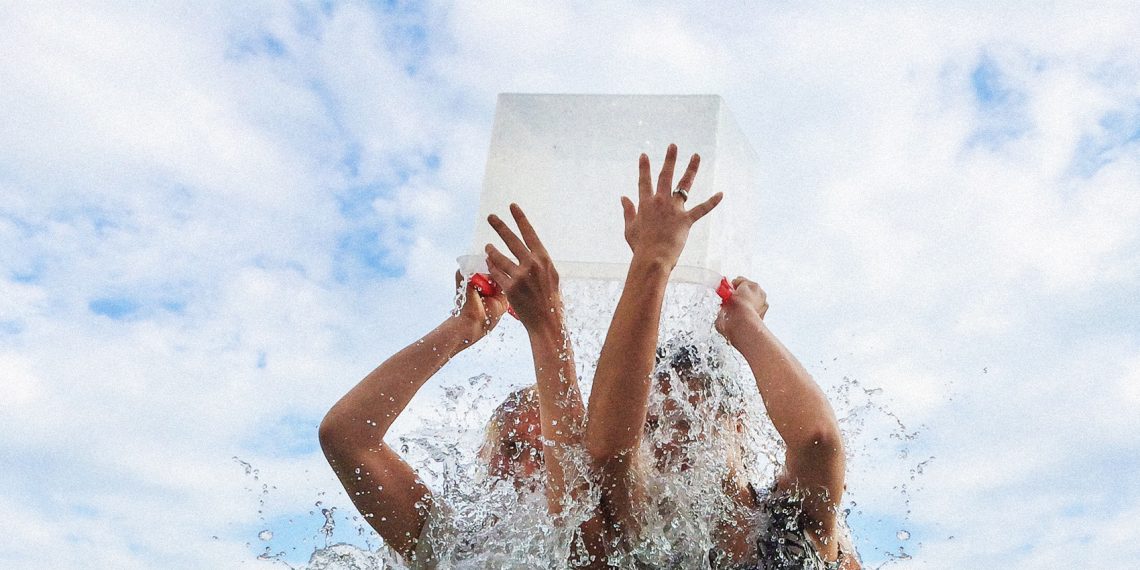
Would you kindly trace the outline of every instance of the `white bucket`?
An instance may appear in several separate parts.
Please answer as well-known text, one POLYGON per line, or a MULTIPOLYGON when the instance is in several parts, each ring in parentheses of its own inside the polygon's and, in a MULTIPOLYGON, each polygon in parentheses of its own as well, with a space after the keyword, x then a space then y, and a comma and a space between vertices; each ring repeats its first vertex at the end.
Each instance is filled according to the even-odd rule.
POLYGON ((624 279, 631 255, 623 236, 623 219, 620 196, 637 199, 638 157, 643 152, 649 155, 655 180, 668 144, 676 143, 679 150, 674 181, 679 179, 692 152, 701 154, 701 167, 690 193, 690 206, 720 191, 726 195, 720 206, 694 226, 671 280, 715 286, 726 270, 748 270, 747 245, 757 226, 756 156, 719 95, 596 95, 499 94, 475 233, 469 256, 459 258, 462 273, 485 272, 484 247, 489 242, 506 251, 485 218, 492 213, 510 221, 508 206, 512 201, 522 206, 564 278, 624 279))

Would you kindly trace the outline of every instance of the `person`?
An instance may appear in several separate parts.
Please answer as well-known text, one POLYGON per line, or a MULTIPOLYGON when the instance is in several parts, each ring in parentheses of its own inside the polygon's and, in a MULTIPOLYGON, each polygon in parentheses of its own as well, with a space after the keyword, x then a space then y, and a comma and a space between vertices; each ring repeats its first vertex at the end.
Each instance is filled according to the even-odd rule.
MULTIPOLYGON (((480 292, 469 280, 461 311, 379 365, 335 404, 321 422, 318 434, 323 453, 357 508, 387 545, 414 566, 432 566, 434 551, 424 536, 430 517, 446 516, 414 469, 383 441, 387 431, 421 387, 453 357, 483 339, 498 323, 509 306, 525 328, 530 340, 536 378, 535 385, 512 392, 492 414, 484 443, 478 455, 494 478, 510 480, 521 490, 541 478, 549 512, 558 520, 568 508, 576 506, 588 485, 579 475, 566 473, 573 460, 568 456, 581 446, 583 409, 571 347, 566 330, 557 271, 521 208, 512 204, 511 211, 523 238, 517 236, 494 214, 488 220, 517 258, 513 260, 487 244, 491 276, 501 290, 480 292)), ((595 547, 600 521, 588 513, 578 531, 577 549, 569 556, 576 566, 593 566, 602 560, 589 554, 595 547)))
MULTIPOLYGON (((858 562, 837 514, 844 488, 845 459, 841 434, 827 399, 802 366, 767 327, 763 319, 767 309, 767 298, 758 285, 739 276, 734 282, 735 292, 719 311, 714 325, 750 366, 767 412, 786 447, 783 469, 764 496, 731 467, 723 491, 735 502, 734 520, 720 521, 710 561, 722 568, 859 568, 858 562)), ((720 192, 689 210, 684 206, 700 164, 699 155, 693 155, 679 183, 672 185, 677 148, 671 144, 654 188, 647 155, 639 158, 638 202, 622 197, 626 239, 634 254, 598 360, 589 403, 584 443, 602 489, 601 509, 610 543, 626 549, 643 540, 640 515, 653 504, 644 480, 640 447, 648 418, 649 396, 654 384, 658 334, 666 286, 686 242, 690 228, 722 201, 720 192)), ((683 445, 686 440, 683 433, 673 440, 683 445)))
MULTIPOLYGON (((667 358, 670 375, 653 374, 665 286, 685 244, 689 228, 720 203, 720 193, 686 211, 684 204, 700 163, 695 154, 675 191, 671 183, 677 148, 671 145, 654 191, 647 156, 640 156, 638 205, 624 197, 625 235, 634 255, 597 364, 593 389, 584 415, 553 262, 520 207, 510 206, 520 234, 516 235, 495 215, 487 220, 503 239, 514 259, 487 245, 490 275, 504 290, 481 299, 470 286, 461 316, 471 307, 467 324, 456 328, 474 334, 432 333, 382 364, 331 410, 321 428, 322 446, 353 500, 389 545, 416 560, 419 534, 432 507, 431 495, 406 464, 381 442, 384 433, 418 388, 457 351, 479 339, 500 319, 508 297, 530 339, 536 374, 535 393, 548 508, 557 521, 571 507, 581 507, 591 483, 601 488, 600 503, 586 506, 587 518, 567 521, 577 525, 582 552, 573 553, 567 565, 600 567, 615 559, 610 556, 642 539, 639 515, 651 506, 639 454, 642 438, 662 420, 648 414, 650 390, 685 392, 671 383, 675 375, 701 401, 693 387, 708 383, 674 358, 667 358), (583 448, 591 468, 586 484, 573 468, 575 449, 583 448), (378 409, 384 412, 371 431, 358 425, 378 409)), ((716 527, 716 547, 708 559, 720 568, 859 568, 836 514, 843 490, 843 449, 834 415, 820 389, 762 322, 768 303, 757 285, 738 277, 736 295, 722 306, 715 326, 742 355, 751 368, 768 413, 787 448, 783 471, 765 495, 738 477, 737 456, 730 454, 724 492, 739 508, 716 527)), ((666 422, 674 445, 655 454, 658 470, 683 459, 690 440, 683 422, 666 422)), ((533 413, 530 422, 514 419, 526 428, 488 439, 512 451, 524 432, 533 434, 533 413)), ((520 472, 509 464, 494 470, 506 477, 520 472)), ((506 451, 501 457, 521 455, 506 451)))
POLYGON ((497 479, 509 481, 520 491, 529 490, 544 467, 544 446, 539 426, 539 411, 536 387, 532 385, 513 391, 494 409, 485 429, 484 441, 477 455, 487 468, 487 474, 497 479))
MULTIPOLYGON (((389 547, 412 563, 425 563, 423 549, 417 550, 425 521, 434 508, 431 492, 411 467, 383 440, 392 424, 423 385, 451 359, 483 338, 497 325, 508 305, 503 294, 481 296, 468 282, 465 302, 457 314, 450 316, 428 333, 384 361, 341 398, 324 417, 319 427, 318 438, 325 457, 356 507, 389 547)), ((525 423, 514 429, 525 433, 525 423)), ((513 469, 499 469, 503 474, 513 469)))

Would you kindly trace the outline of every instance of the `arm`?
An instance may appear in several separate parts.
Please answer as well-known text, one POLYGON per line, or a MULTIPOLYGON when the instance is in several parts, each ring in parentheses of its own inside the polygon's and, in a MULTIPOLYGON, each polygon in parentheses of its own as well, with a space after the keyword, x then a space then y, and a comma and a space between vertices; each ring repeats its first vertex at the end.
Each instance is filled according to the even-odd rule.
MULTIPOLYGON (((591 459, 600 470, 606 513, 612 523, 626 527, 635 521, 633 514, 642 496, 631 476, 644 427, 662 305, 668 278, 680 255, 692 224, 712 210, 721 200, 719 193, 690 210, 684 208, 685 193, 673 193, 672 180, 677 148, 670 144, 655 191, 652 187, 649 160, 643 153, 639 160, 639 199, 636 208, 629 198, 622 197, 625 220, 625 237, 634 252, 627 278, 599 357, 588 409, 589 419, 586 430, 586 446, 591 459)), ((690 188, 699 167, 699 156, 693 155, 678 187, 686 190, 690 188)))
POLYGON ((455 355, 481 338, 495 325, 505 310, 506 303, 502 296, 481 298, 469 284, 466 302, 459 315, 450 317, 421 339, 392 356, 370 373, 333 406, 320 424, 319 437, 323 452, 354 504, 369 523, 392 549, 410 558, 413 554, 431 502, 431 493, 407 463, 383 441, 389 427, 427 380, 455 355))
POLYGON ((565 467, 573 447, 581 444, 584 411, 575 368, 572 348, 564 324, 564 313, 557 272, 549 255, 521 208, 514 204, 509 207, 522 235, 521 239, 496 215, 489 216, 488 221, 517 259, 517 263, 489 244, 486 248, 491 276, 502 288, 528 334, 535 368, 544 456, 548 474, 546 485, 548 504, 551 513, 561 513, 565 501, 574 499, 567 487, 565 467))
MULTIPOLYGON (((580 501, 585 489, 576 487, 568 479, 567 468, 577 447, 581 446, 584 427, 584 408, 575 368, 572 346, 566 330, 558 274, 549 255, 531 224, 520 207, 513 203, 510 208, 521 235, 521 239, 496 215, 489 216, 488 221, 516 257, 517 263, 489 244, 486 248, 491 276, 503 289, 529 336, 535 369, 542 437, 544 441, 544 456, 547 472, 546 490, 548 509, 554 515, 561 514, 570 501, 580 501)), ((597 513, 578 527, 587 552, 573 554, 571 558, 578 559, 584 554, 594 561, 586 565, 592 567, 604 565, 603 529, 602 516, 597 513)))
POLYGON ((763 317, 768 307, 765 294, 756 283, 739 277, 733 283, 736 292, 722 307, 717 320, 717 328, 743 356, 752 370, 768 414, 786 447, 785 469, 777 481, 777 489, 781 491, 796 491, 804 496, 804 509, 822 553, 834 559, 837 553, 836 509, 840 502, 844 486, 845 459, 841 435, 832 409, 823 392, 800 363, 765 325, 763 317))

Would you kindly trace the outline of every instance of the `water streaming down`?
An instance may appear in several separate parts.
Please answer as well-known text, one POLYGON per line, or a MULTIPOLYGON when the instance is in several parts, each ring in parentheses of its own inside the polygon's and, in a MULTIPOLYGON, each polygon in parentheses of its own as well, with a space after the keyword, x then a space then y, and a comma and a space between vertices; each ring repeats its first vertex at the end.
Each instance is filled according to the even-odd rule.
MULTIPOLYGON (((747 365, 713 328, 720 300, 705 286, 672 283, 668 290, 661 323, 658 374, 670 378, 667 382, 655 381, 650 398, 649 420, 641 452, 650 504, 641 517, 642 531, 635 545, 610 561, 618 566, 708 568, 716 522, 726 520, 733 506, 721 490, 728 468, 727 456, 739 454, 744 478, 763 491, 773 480, 783 456, 783 446, 766 414, 747 365), (709 380, 698 398, 690 398, 691 384, 679 376, 672 364, 684 352, 695 375, 709 380)), ((583 500, 567 506, 557 524, 547 512, 541 471, 532 479, 519 482, 492 477, 480 456, 490 415, 504 393, 533 383, 533 372, 512 378, 481 373, 502 358, 524 359, 523 370, 529 370, 529 347, 506 347, 510 336, 502 331, 520 325, 507 316, 496 331, 471 350, 473 367, 442 379, 442 401, 427 404, 417 396, 406 414, 427 413, 437 421, 425 421, 392 442, 433 492, 434 508, 421 537, 442 568, 567 568, 577 537, 574 529, 593 514, 601 491, 590 486, 584 450, 575 453, 567 476, 588 490, 583 500)), ((595 367, 622 283, 611 281, 572 281, 562 283, 569 329, 584 399, 588 399, 595 367)), ((327 539, 303 567, 308 569, 405 568, 404 561, 381 544, 376 548, 328 543, 333 523, 330 512, 320 532, 327 539)), ((855 380, 846 379, 830 397, 848 444, 849 465, 866 446, 854 445, 871 413, 899 420, 855 380)), ((915 436, 900 423, 890 437, 909 443, 915 436)), ((356 517, 359 533, 370 534, 366 521, 356 517)), ((265 529, 259 539, 270 540, 274 529, 265 529)), ((924 461, 910 471, 920 475, 924 461)), ((262 559, 284 560, 263 554, 262 559)))

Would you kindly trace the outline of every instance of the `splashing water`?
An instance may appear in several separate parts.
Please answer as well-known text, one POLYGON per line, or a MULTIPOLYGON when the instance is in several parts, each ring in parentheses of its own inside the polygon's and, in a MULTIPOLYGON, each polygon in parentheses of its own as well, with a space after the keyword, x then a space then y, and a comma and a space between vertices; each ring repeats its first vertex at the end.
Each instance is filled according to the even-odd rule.
MULTIPOLYGON (((610 561, 617 566, 707 568, 718 521, 728 520, 734 505, 721 490, 730 470, 725 457, 739 457, 737 474, 760 490, 766 488, 780 469, 785 449, 767 417, 748 366, 713 328, 719 301, 706 287, 676 284, 670 286, 662 316, 660 342, 666 348, 656 370, 660 378, 650 396, 648 423, 641 451, 651 505, 641 516, 641 540, 610 561), (674 365, 678 353, 688 353, 691 372, 682 377, 674 365), (705 379, 693 386, 692 377, 705 379)), ((480 456, 488 419, 506 392, 533 383, 533 371, 516 375, 484 373, 434 379, 442 396, 434 421, 427 421, 389 440, 432 490, 434 503, 422 536, 442 568, 566 568, 580 540, 574 529, 593 514, 601 492, 590 483, 584 449, 571 453, 566 477, 587 491, 582 501, 566 506, 559 524, 548 514, 541 473, 518 484, 492 476, 480 456)), ((616 282, 586 281, 563 283, 567 321, 584 398, 588 398, 598 356, 622 285, 616 282)), ((899 444, 898 462, 907 461, 907 452, 919 431, 909 430, 881 401, 882 388, 865 388, 860 381, 845 377, 828 392, 847 445, 849 465, 857 463, 872 443, 863 435, 870 419, 892 422, 888 437, 899 444)), ((400 557, 383 546, 369 548, 376 539, 366 521, 354 516, 356 534, 367 539, 365 546, 335 543, 337 509, 316 504, 325 522, 315 531, 324 547, 315 548, 305 570, 406 568, 400 557)), ((529 347, 503 330, 521 325, 505 318, 493 334, 472 349, 467 365, 491 370, 504 360, 517 361, 525 371, 530 366, 529 347)), ((911 556, 901 548, 883 553, 889 560, 904 560, 911 556)), ((910 468, 910 479, 921 476, 931 457, 910 468)), ((259 558, 288 565, 267 546, 259 558)), ((845 495, 844 512, 860 509, 854 500, 845 495)), ((274 530, 267 528, 257 536, 263 541, 273 540, 274 530)), ((258 473, 250 464, 234 458, 256 480, 258 473)), ((897 539, 908 542, 911 533, 899 530, 897 539)), ((908 505, 908 490, 904 483, 898 489, 908 505)), ((408 410, 424 403, 419 396, 408 410)), ((465 301, 457 295, 456 310, 465 301)))
POLYGON ((451 311, 451 315, 454 317, 459 316, 463 307, 466 303, 467 295, 467 289, 471 278, 470 275, 462 278, 461 282, 458 285, 451 311))

